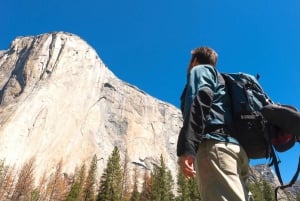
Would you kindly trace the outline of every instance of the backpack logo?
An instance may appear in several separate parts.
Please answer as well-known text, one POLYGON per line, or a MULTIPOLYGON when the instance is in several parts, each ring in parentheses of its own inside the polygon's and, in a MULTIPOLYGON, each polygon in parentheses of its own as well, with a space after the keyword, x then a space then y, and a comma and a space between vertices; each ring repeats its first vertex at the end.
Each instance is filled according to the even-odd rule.
POLYGON ((244 115, 246 114, 240 116, 242 120, 243 119, 250 119, 254 120, 256 117, 257 116, 251 115, 244 115))

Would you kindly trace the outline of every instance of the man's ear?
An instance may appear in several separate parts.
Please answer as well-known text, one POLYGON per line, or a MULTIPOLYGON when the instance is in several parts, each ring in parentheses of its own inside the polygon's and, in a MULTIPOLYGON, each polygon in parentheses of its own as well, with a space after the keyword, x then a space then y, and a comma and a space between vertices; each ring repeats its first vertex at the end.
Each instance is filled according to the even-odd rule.
POLYGON ((192 62, 193 67, 200 64, 200 63, 196 57, 195 56, 192 62))
POLYGON ((197 59, 198 58, 194 57, 191 59, 190 65, 189 63, 188 74, 190 72, 193 67, 199 65, 200 64, 197 59))

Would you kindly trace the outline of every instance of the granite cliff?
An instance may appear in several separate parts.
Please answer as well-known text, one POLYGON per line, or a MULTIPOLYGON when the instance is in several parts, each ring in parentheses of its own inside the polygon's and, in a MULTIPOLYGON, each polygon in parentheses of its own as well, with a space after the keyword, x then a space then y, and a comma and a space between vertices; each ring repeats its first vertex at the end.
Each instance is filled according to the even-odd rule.
POLYGON ((182 118, 179 110, 172 105, 161 101, 151 96, 134 86, 120 80, 106 67, 94 49, 78 36, 68 33, 58 32, 33 36, 16 38, 11 44, 8 50, 0 51, 0 158, 9 164, 14 164, 18 167, 25 161, 35 156, 37 167, 37 175, 41 175, 45 171, 51 173, 59 161, 63 160, 65 172, 73 171, 75 167, 84 162, 89 162, 95 153, 100 160, 99 167, 100 171, 106 165, 106 161, 111 153, 114 146, 118 146, 123 158, 127 154, 129 162, 151 169, 152 165, 158 162, 161 154, 165 159, 168 167, 175 171, 177 162, 175 151, 177 136, 182 123, 182 118))

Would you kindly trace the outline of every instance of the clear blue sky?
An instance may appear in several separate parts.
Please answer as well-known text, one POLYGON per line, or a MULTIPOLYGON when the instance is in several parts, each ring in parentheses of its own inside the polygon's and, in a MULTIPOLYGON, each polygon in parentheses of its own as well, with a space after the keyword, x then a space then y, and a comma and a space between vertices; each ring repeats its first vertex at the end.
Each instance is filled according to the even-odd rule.
MULTIPOLYGON (((205 45, 213 47, 219 54, 218 70, 226 72, 245 72, 253 74, 259 73, 261 77, 260 81, 265 90, 275 102, 294 105, 300 109, 299 71, 300 65, 300 2, 296 0, 283 1, 277 0, 255 0, 249 1, 231 0, 227 1, 207 0, 89 0, 50 0, 10 0, 1 2, 1 13, 0 50, 8 49, 10 42, 18 36, 36 35, 54 31, 64 31, 74 33, 88 42, 97 52, 106 65, 121 79, 136 86, 158 99, 171 103, 178 107, 180 94, 185 81, 186 66, 190 58, 190 50, 196 47, 205 45)), ((284 179, 288 180, 296 168, 299 155, 299 144, 297 147, 285 154, 280 154, 284 179)), ((251 164, 268 162, 265 160, 251 161, 251 164)))

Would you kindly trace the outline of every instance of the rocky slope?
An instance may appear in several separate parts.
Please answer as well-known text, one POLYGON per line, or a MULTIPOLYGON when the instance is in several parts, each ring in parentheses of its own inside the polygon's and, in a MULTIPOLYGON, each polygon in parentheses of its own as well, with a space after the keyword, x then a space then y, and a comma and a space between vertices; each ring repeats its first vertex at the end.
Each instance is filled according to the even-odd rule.
MULTIPOLYGON (((257 165, 253 167, 251 167, 250 175, 250 182, 260 182, 263 180, 262 179, 266 181, 274 188, 275 188, 281 185, 275 173, 269 166, 269 165, 264 164, 261 165, 257 165)), ((283 190, 279 190, 278 192, 278 196, 279 200, 285 200, 295 201, 297 200, 297 196, 300 192, 300 183, 299 181, 295 181, 297 182, 291 187, 284 189, 284 192, 283 190)))

